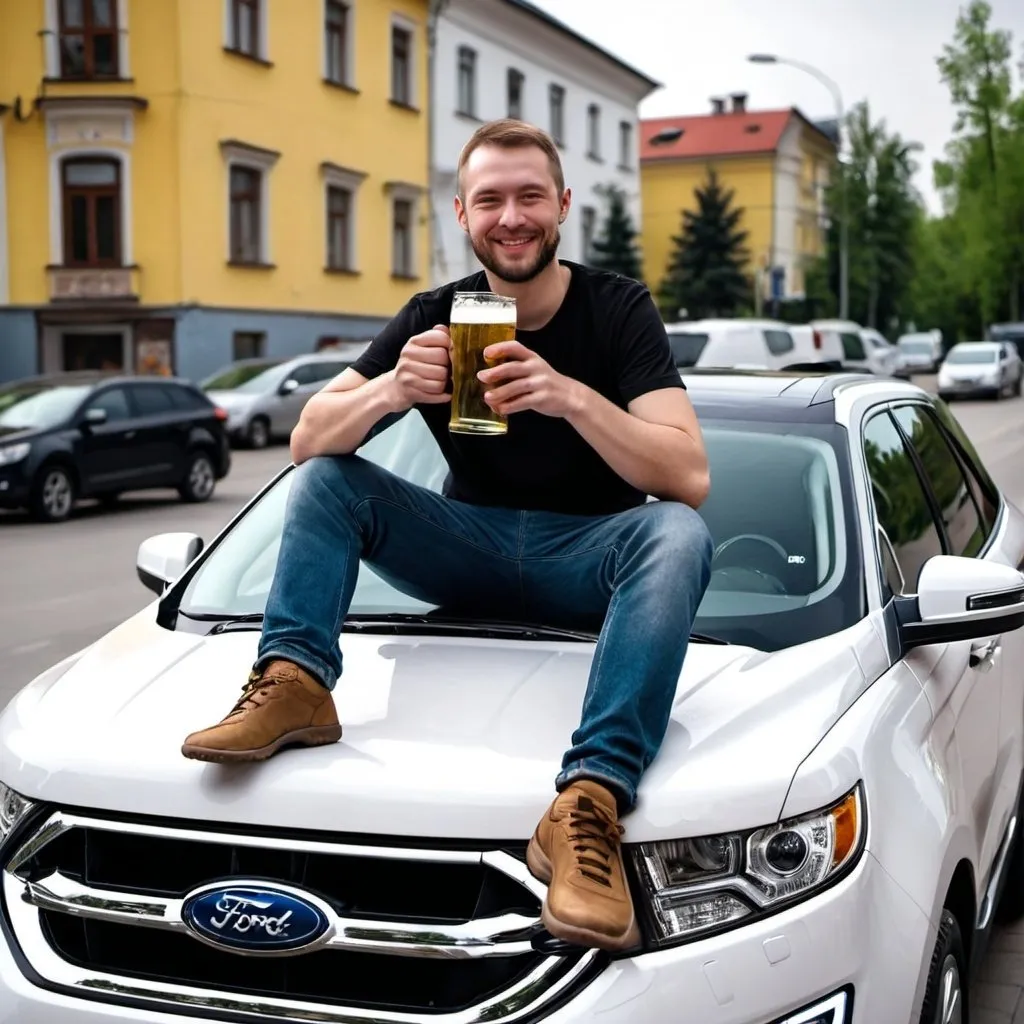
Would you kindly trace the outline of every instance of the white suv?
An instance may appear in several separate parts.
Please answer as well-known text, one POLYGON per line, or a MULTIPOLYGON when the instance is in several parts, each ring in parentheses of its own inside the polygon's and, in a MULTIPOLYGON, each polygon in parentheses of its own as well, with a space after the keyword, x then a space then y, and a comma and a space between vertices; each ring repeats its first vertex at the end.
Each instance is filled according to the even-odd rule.
MULTIPOLYGON (((253 661, 292 474, 282 472, 207 549, 191 534, 163 535, 141 545, 137 571, 161 599, 25 687, 0 716, 0 927, 0 1020, 29 1024, 166 1024, 206 1020, 382 1024, 503 1022, 701 1024, 914 1024, 965 1020, 971 979, 997 915, 1024 909, 1024 849, 1018 835, 1024 713, 1024 517, 1000 495, 947 408, 912 385, 847 376, 817 378, 709 373, 686 378, 705 428, 714 484, 703 512, 717 544, 712 580, 700 610, 664 747, 642 782, 638 809, 626 819, 627 860, 643 932, 642 945, 619 956, 559 944, 539 928, 543 886, 529 875, 523 853, 579 714, 595 637, 546 624, 459 619, 398 593, 364 567, 342 638, 347 673, 336 694, 346 734, 337 746, 286 752, 266 764, 220 767, 182 758, 181 739, 236 694, 253 661)), ((435 488, 445 474, 419 418, 411 415, 370 441, 363 454, 435 488)))

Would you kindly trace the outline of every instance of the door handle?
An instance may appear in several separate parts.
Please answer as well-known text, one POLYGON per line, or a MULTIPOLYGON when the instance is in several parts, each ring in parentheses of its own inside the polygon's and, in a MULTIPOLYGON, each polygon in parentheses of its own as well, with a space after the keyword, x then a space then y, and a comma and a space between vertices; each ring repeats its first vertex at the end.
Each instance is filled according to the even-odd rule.
POLYGON ((996 638, 989 641, 975 641, 971 646, 969 661, 970 667, 977 668, 984 665, 987 669, 991 667, 995 655, 1001 648, 1001 638, 996 638))

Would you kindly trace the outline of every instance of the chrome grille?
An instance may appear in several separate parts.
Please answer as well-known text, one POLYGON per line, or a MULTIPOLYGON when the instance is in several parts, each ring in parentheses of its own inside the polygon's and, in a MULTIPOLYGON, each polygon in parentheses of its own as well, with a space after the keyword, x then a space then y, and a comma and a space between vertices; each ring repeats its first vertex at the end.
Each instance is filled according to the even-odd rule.
POLYGON ((463 849, 381 846, 308 836, 250 835, 54 812, 23 837, 4 867, 3 894, 9 925, 31 968, 47 983, 95 998, 127 1000, 147 1008, 190 1007, 208 1013, 327 1024, 436 1020, 448 1024, 537 1020, 592 979, 604 960, 594 951, 551 957, 534 949, 544 888, 527 871, 520 847, 463 849), (331 932, 317 948, 297 954, 260 958, 213 947, 197 939, 181 918, 185 898, 198 887, 219 881, 296 887, 321 901, 331 911, 331 932))

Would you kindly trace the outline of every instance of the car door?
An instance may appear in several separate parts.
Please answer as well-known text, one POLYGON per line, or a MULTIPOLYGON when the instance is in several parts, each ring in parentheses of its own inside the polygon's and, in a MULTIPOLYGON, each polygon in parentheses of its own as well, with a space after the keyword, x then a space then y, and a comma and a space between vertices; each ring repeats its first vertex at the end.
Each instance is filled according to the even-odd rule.
POLYGON ((859 333, 851 330, 841 330, 839 336, 843 351, 843 362, 847 367, 864 372, 873 372, 873 368, 867 354, 864 342, 859 333))
POLYGON ((302 411, 307 401, 344 368, 344 361, 312 360, 307 363, 300 364, 293 369, 282 386, 286 386, 289 380, 295 382, 295 386, 277 400, 273 425, 274 433, 286 436, 290 434, 297 424, 302 411))
POLYGON ((80 435, 75 447, 77 465, 83 493, 111 493, 137 486, 144 462, 136 445, 138 424, 124 386, 111 386, 98 391, 84 406, 77 421, 80 435), (98 415, 102 416, 102 422, 91 418, 98 415))
MULTIPOLYGON (((982 839, 979 863, 988 868, 993 862, 1009 816, 1004 787, 1005 764, 1000 762, 1000 736, 1006 654, 1002 635, 991 635, 977 640, 951 642, 935 660, 926 688, 937 714, 947 706, 953 711, 956 723, 954 728, 978 836, 982 839)), ((896 405, 892 411, 922 476, 947 554, 982 558, 986 535, 983 520, 961 465, 929 403, 914 402, 896 405)))
POLYGON ((178 482, 184 470, 184 451, 188 419, 178 408, 164 386, 155 382, 132 384, 128 390, 137 420, 137 436, 135 441, 140 474, 140 487, 169 486, 178 482))

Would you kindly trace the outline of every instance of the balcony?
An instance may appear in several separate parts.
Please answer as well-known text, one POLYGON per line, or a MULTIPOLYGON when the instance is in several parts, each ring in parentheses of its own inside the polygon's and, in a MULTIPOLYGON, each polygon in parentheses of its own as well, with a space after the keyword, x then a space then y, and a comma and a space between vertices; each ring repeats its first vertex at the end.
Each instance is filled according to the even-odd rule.
POLYGON ((139 302, 139 278, 141 271, 138 266, 116 267, 79 267, 47 266, 49 281, 49 296, 51 302, 139 302))

